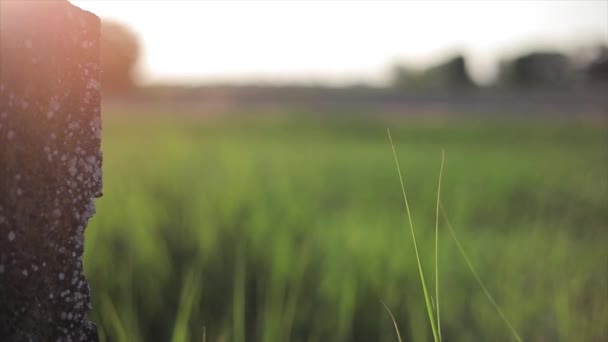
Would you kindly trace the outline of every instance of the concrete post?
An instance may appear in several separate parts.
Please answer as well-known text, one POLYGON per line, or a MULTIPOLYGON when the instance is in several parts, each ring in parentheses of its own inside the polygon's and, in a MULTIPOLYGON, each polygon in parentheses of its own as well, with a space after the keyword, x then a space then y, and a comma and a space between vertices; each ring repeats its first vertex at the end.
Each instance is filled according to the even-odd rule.
POLYGON ((89 288, 83 273, 84 228, 95 211, 94 198, 101 196, 101 151, 99 35, 101 30, 99 18, 62 0, 39 1, 0 1, 0 341, 94 341, 98 339, 95 325, 87 320, 86 315, 90 307, 89 288))

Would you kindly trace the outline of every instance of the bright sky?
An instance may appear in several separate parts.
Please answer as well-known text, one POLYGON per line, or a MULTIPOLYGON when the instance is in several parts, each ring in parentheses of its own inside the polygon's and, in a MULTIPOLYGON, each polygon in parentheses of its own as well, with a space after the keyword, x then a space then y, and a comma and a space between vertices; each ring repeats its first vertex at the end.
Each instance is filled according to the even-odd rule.
POLYGON ((153 1, 73 0, 71 2, 100 16, 117 20, 127 24, 139 35, 143 46, 141 70, 143 83, 170 82, 178 83, 271 81, 278 82, 327 82, 338 84, 359 81, 381 82, 387 79, 389 66, 400 61, 419 67, 424 67, 460 51, 468 58, 469 68, 474 78, 481 82, 493 79, 499 58, 513 55, 533 47, 550 48, 569 51, 597 42, 608 44, 608 1, 385 1, 225 1, 221 2, 197 0, 183 1, 157 0, 153 1))

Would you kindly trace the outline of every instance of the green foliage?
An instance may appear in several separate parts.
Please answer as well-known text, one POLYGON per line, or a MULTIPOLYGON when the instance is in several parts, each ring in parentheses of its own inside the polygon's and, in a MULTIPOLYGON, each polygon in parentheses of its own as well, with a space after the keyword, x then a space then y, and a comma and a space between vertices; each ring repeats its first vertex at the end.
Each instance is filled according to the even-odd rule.
MULTIPOLYGON (((169 340, 220 341, 396 341, 392 323, 379 300, 390 306, 404 341, 428 341, 432 336, 428 324, 409 232, 403 229, 402 200, 384 127, 390 126, 407 185, 423 267, 432 268, 436 206, 437 157, 445 146, 448 169, 442 182, 441 199, 476 270, 490 293, 524 340, 587 341, 608 339, 608 278, 607 232, 608 156, 604 151, 608 137, 605 127, 538 123, 389 123, 377 121, 245 120, 208 121, 165 119, 136 120, 128 115, 106 116, 104 124, 104 197, 97 201, 97 213, 86 230, 85 271, 90 282, 94 309, 92 316, 106 341, 165 341, 169 340)), ((440 234, 438 242, 441 288, 441 329, 444 341, 507 339, 510 333, 469 272, 449 234, 440 234)))

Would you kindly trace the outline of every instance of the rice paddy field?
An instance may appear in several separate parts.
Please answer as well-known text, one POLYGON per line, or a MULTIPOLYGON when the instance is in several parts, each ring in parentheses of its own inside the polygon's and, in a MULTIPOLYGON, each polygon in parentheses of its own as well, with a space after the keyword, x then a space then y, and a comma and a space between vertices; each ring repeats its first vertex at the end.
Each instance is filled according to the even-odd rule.
MULTIPOLYGON (((608 128, 602 123, 465 119, 391 120, 310 115, 240 116, 209 120, 171 114, 151 115, 113 112, 103 120, 104 196, 97 200, 97 212, 86 231, 85 270, 90 283, 93 303, 91 318, 97 323, 102 341, 399 341, 384 303, 391 309, 404 341, 432 341, 432 337, 397 172, 385 128, 390 127, 403 175, 427 281, 434 288, 434 241, 437 182, 443 148, 446 154, 441 196, 445 208, 458 237, 482 280, 523 341, 608 341, 608 128)), ((441 326, 443 341, 510 341, 515 339, 473 277, 442 219, 439 228, 439 278, 441 326)))

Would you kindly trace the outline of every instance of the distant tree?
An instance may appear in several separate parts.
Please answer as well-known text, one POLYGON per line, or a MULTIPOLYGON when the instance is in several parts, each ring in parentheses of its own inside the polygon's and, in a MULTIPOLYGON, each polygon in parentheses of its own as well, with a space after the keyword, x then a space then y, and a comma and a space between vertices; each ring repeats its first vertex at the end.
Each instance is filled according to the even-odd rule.
POLYGON ((471 88, 475 85, 467 71, 465 59, 462 55, 457 55, 437 65, 426 70, 425 77, 432 85, 448 87, 449 88, 471 88))
POLYGON ((574 73, 574 69, 570 60, 566 55, 556 52, 532 52, 502 63, 500 73, 500 82, 504 85, 522 87, 527 87, 531 86, 540 87, 548 87, 563 86, 569 84, 573 79, 574 73))
POLYGON ((134 70, 140 54, 140 48, 137 36, 127 27, 122 24, 115 22, 106 20, 102 20, 101 29, 101 57, 102 79, 102 88, 106 91, 121 91, 129 88, 134 85, 134 70))
POLYGON ((599 48, 596 56, 591 62, 587 68, 587 75, 589 80, 593 82, 608 84, 608 47, 603 46, 599 48))
POLYGON ((397 88, 412 89, 439 89, 443 88, 454 89, 469 89, 475 87, 475 84, 469 75, 467 71, 465 59, 462 55, 457 55, 425 70, 421 71, 416 71, 408 68, 402 65, 398 65, 393 68, 391 81, 393 86, 397 88))
POLYGON ((419 86, 419 81, 420 73, 414 70, 412 70, 403 65, 394 65, 391 71, 391 85, 396 88, 414 88, 419 86))

